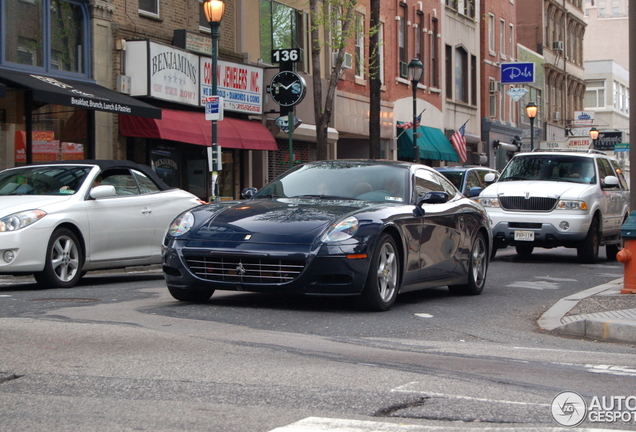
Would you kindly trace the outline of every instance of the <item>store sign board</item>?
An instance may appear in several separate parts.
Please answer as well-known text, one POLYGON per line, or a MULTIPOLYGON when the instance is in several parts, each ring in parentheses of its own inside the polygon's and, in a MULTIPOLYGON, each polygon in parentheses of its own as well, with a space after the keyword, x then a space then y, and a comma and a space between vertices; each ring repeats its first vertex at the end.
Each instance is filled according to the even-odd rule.
POLYGON ((531 62, 515 62, 513 63, 501 63, 501 84, 535 83, 535 63, 531 62))
POLYGON ((200 82, 199 75, 199 57, 194 54, 150 41, 128 41, 126 47, 126 67, 127 75, 131 77, 131 96, 148 96, 163 100, 196 106, 200 106, 199 89, 200 82))
POLYGON ((574 111, 574 117, 572 125, 576 126, 580 126, 591 125, 594 123, 594 111, 574 111))
MULTIPOLYGON (((252 114, 262 114, 263 110, 263 70, 260 68, 218 60, 217 65, 217 95, 223 97, 223 104, 224 110, 252 114)), ((200 57, 200 67, 202 79, 200 92, 201 96, 201 106, 205 106, 207 97, 212 96, 212 58, 200 57)))
POLYGON ((604 151, 611 151, 615 150, 615 147, 623 142, 623 133, 620 131, 612 131, 608 132, 600 132, 598 139, 594 143, 594 149, 604 151))

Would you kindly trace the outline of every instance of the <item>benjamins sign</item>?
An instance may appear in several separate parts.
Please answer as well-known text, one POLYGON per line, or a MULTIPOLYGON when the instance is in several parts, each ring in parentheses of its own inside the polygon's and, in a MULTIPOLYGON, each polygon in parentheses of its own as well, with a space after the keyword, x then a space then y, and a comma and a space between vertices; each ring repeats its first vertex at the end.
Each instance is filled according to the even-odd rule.
POLYGON ((517 62, 515 63, 501 63, 501 84, 535 83, 535 63, 531 62, 517 62))
POLYGON ((200 106, 199 89, 199 56, 164 45, 149 41, 128 41, 126 47, 126 69, 131 77, 131 96, 149 96, 159 99, 196 106, 200 106))

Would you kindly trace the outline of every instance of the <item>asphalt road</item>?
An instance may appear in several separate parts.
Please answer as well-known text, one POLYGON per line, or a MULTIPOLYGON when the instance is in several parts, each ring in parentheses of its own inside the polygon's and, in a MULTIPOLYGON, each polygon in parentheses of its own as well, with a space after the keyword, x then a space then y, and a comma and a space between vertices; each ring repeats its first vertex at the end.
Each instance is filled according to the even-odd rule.
MULTIPOLYGON (((490 267, 487 289, 478 297, 453 297, 443 288, 401 296, 392 311, 383 313, 357 312, 346 299, 294 298, 248 293, 217 292, 205 305, 178 303, 171 298, 159 273, 90 274, 74 289, 40 290, 28 279, 0 278, 0 419, 3 431, 211 431, 372 430, 451 430, 455 428, 548 430, 559 426, 550 413, 552 400, 561 391, 576 391, 588 399, 601 395, 629 397, 636 387, 636 352, 633 346, 556 336, 537 328, 536 319, 560 298, 622 276, 622 266, 605 260, 590 266, 578 265, 573 250, 540 251, 520 261, 512 249, 500 252, 490 267)), ((593 423, 587 420, 583 427, 634 430, 636 423, 618 422, 593 423)))

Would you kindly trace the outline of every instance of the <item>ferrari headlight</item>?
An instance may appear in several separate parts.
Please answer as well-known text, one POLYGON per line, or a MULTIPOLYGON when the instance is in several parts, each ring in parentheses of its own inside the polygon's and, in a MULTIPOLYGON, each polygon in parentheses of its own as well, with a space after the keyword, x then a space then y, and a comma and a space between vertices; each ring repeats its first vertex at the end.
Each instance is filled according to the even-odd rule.
POLYGON ((359 226, 358 218, 351 216, 331 226, 327 232, 322 236, 321 241, 326 242, 342 241, 351 238, 356 232, 359 226))
POLYGON ((478 200, 479 204, 480 203, 485 207, 499 207, 499 202, 497 198, 493 198, 481 197, 478 200))
POLYGON ((189 211, 187 211, 176 218, 171 224, 168 230, 168 234, 174 237, 180 236, 190 231, 194 223, 194 218, 193 214, 189 211))
POLYGON ((16 213, 7 216, 0 219, 0 232, 16 231, 26 227, 38 221, 47 214, 45 211, 39 210, 30 210, 16 213))
POLYGON ((587 205, 585 201, 569 200, 560 200, 557 205, 555 209, 570 210, 586 210, 588 209, 587 205))

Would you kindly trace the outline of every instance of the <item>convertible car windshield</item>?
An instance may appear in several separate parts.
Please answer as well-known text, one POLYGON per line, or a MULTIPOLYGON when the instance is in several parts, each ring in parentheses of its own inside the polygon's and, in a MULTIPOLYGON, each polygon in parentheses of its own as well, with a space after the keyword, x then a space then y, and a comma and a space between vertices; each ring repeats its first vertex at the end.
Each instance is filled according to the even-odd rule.
POLYGON ((9 170, 0 174, 0 195, 65 195, 74 194, 80 187, 87 175, 90 171, 91 167, 65 166, 53 166, 47 167, 39 166, 37 167, 30 167, 18 170, 9 170))
POLYGON ((304 165, 272 182, 256 194, 255 198, 273 197, 292 198, 310 197, 323 198, 344 198, 383 202, 403 203, 408 201, 407 194, 407 170, 389 165, 367 164, 358 162, 333 164, 327 161, 320 164, 304 165))

